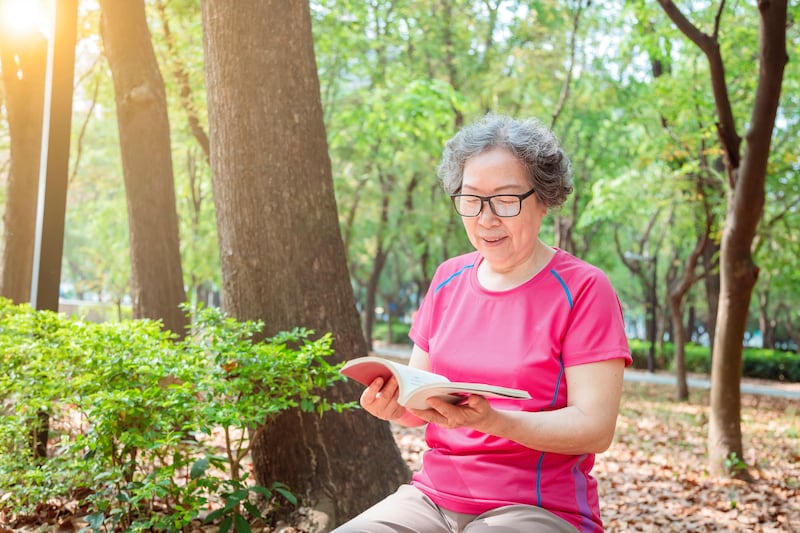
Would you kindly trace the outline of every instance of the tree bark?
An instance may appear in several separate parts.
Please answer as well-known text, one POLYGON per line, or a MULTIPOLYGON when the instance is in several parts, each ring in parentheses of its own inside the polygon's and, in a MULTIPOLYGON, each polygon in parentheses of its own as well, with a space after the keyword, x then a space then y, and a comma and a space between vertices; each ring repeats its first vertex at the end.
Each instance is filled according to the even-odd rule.
POLYGON ((47 57, 47 40, 40 34, 32 35, 25 40, 0 33, 0 61, 10 139, 10 161, 6 195, 2 249, 0 257, 0 295, 18 304, 30 302, 37 205, 37 200, 43 121, 44 89, 47 57))
MULTIPOLYGON (((309 4, 279 0, 211 0, 202 3, 212 169, 219 237, 225 311, 239 319, 260 319, 266 323, 266 336, 299 326, 334 334, 335 362, 367 353, 354 301, 338 219, 313 46, 309 4)), ((286 482, 310 509, 310 531, 327 531, 378 500, 409 479, 409 470, 400 455, 387 423, 377 420, 362 410, 320 416, 293 410, 265 422, 265 428, 256 432, 252 450, 256 482, 268 486, 274 481, 286 482)), ((324 392, 333 401, 355 401, 362 388, 352 383, 340 383, 324 392)))
POLYGON ((131 285, 134 318, 162 319, 164 327, 181 336, 185 333, 186 318, 180 306, 186 299, 181 263, 179 235, 175 196, 169 125, 164 84, 153 49, 146 18, 144 0, 101 0, 103 43, 113 77, 124 178, 127 198, 131 264, 131 285))

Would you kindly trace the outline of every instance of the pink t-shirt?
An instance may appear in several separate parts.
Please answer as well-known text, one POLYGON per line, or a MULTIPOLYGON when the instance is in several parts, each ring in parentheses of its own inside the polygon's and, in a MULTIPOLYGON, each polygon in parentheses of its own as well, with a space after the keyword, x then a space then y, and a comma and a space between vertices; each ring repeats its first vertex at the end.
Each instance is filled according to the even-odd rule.
MULTIPOLYGON (((559 409, 567 405, 566 367, 618 358, 631 362, 619 300, 606 276, 598 269, 557 248, 549 264, 529 281, 509 291, 495 292, 482 288, 477 279, 477 267, 482 259, 478 251, 448 260, 439 267, 409 333, 415 344, 429 353, 432 371, 455 381, 475 381, 523 389, 531 394, 532 400, 490 399, 496 409, 538 411, 559 409)), ((602 532, 596 483, 590 472, 595 461, 592 453, 578 456, 539 452, 514 442, 468 429, 448 430, 429 423, 425 437, 430 448, 424 455, 423 468, 414 475, 412 483, 439 505, 456 513, 479 514, 500 506, 516 504, 535 505, 551 511, 585 532, 602 532)))

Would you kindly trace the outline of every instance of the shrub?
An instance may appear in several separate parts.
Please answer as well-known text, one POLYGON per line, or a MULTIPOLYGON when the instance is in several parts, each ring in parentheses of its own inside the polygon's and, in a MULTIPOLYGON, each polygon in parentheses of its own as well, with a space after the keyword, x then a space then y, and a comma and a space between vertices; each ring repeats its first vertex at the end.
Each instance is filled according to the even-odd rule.
POLYGON ((348 406, 329 404, 320 392, 342 377, 324 359, 332 353, 330 334, 312 340, 313 331, 298 329, 261 341, 254 340, 264 325, 256 321, 239 322, 214 309, 201 309, 192 315, 193 331, 182 341, 162 330, 160 322, 145 320, 92 324, 0 300, 0 363, 5 371, 0 376, 0 399, 5 416, 0 417, 0 493, 5 492, 2 506, 16 514, 28 513, 41 503, 53 498, 71 498, 80 492, 91 530, 182 530, 216 500, 225 510, 219 517, 241 523, 245 513, 256 509, 243 494, 290 494, 285 486, 253 487, 240 467, 249 450, 248 430, 266 425, 275 414, 292 407, 323 412, 348 406), (51 457, 44 461, 35 457, 29 435, 44 419, 50 427, 51 457), (216 429, 226 435, 224 453, 221 457, 209 442, 216 429))
MULTIPOLYGON (((392 320, 392 333, 391 342, 399 344, 410 344, 411 342, 408 336, 410 329, 410 324, 407 324, 399 320, 392 320)), ((389 327, 387 321, 379 321, 374 324, 373 331, 373 340, 377 340, 384 341, 388 340, 388 331, 389 327)))
MULTIPOLYGON (((776 350, 746 347, 743 351, 743 376, 780 381, 800 382, 800 355, 792 352, 785 352, 776 350)), ((685 346, 685 360, 687 372, 709 374, 711 370, 711 357, 709 348, 695 344, 690 343, 685 346)), ((629 343, 633 359, 633 368, 647 368, 647 356, 649 348, 649 342, 630 338, 629 343)), ((656 354, 656 369, 672 369, 674 364, 674 346, 670 343, 664 343, 662 348, 657 347, 656 354)))

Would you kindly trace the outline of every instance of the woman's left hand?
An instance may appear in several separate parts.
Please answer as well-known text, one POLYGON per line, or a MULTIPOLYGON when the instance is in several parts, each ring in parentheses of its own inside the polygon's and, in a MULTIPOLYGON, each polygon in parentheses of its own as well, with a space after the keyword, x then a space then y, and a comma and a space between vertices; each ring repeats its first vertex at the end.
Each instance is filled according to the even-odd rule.
POLYGON ((445 428, 452 429, 462 427, 467 427, 480 431, 482 427, 486 427, 494 412, 488 400, 481 396, 473 394, 467 397, 465 401, 455 405, 436 398, 429 398, 427 401, 430 408, 425 410, 409 409, 415 416, 428 422, 445 428))

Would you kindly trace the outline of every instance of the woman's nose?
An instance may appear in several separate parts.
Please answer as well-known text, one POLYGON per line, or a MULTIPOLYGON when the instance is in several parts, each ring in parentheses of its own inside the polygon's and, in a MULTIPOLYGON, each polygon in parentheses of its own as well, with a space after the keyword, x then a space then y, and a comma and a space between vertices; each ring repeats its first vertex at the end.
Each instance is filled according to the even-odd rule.
POLYGON ((478 215, 478 223, 482 225, 487 226, 494 225, 497 221, 498 217, 494 213, 489 202, 490 201, 484 201, 480 212, 478 215))

